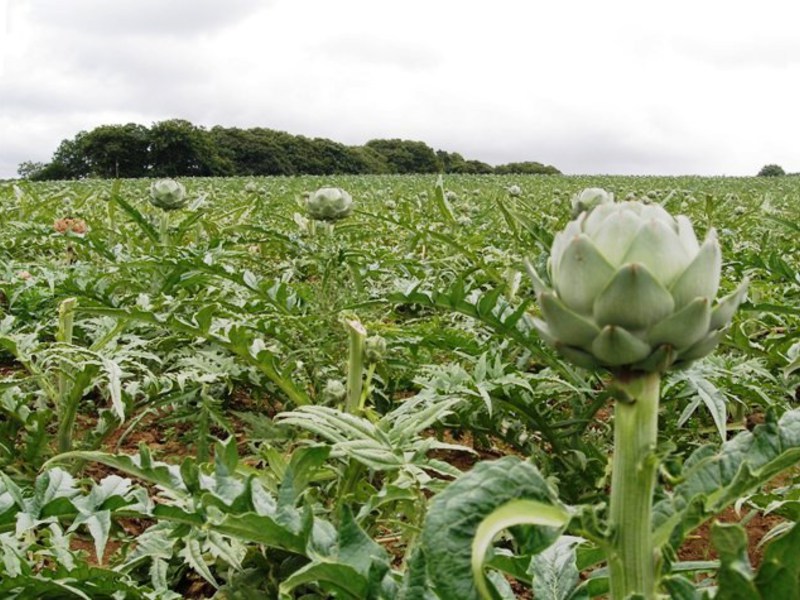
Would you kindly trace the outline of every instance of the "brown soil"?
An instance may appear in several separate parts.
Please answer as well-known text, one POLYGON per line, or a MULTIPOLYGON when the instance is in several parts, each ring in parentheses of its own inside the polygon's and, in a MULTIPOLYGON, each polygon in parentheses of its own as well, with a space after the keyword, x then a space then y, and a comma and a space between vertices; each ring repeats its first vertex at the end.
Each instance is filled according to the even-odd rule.
POLYGON ((762 561, 764 548, 759 546, 759 543, 770 530, 783 521, 781 517, 774 515, 763 515, 757 512, 752 515, 746 508, 739 514, 732 508, 728 508, 715 519, 702 525, 687 538, 677 554, 681 561, 697 561, 714 560, 719 557, 710 542, 710 529, 714 520, 724 523, 737 523, 750 518, 744 525, 748 538, 748 553, 751 564, 757 568, 762 561))

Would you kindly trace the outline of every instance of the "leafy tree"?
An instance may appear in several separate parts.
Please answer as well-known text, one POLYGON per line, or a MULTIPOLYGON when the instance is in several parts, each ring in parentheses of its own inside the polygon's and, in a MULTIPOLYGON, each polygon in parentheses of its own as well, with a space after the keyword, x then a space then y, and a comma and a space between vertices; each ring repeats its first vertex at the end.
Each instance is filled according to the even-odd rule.
POLYGON ((490 165, 481 161, 475 160, 467 160, 464 169, 463 173, 474 174, 490 174, 495 173, 495 169, 490 165))
POLYGON ((44 162, 24 161, 18 165, 17 173, 22 179, 37 180, 41 180, 41 175, 47 166, 44 162))
POLYGON ((212 142, 218 153, 225 170, 234 175, 246 176, 251 175, 285 175, 294 173, 293 165, 284 155, 282 147, 271 130, 260 128, 246 129, 218 127, 211 128, 210 135, 212 142))
POLYGON ((78 179, 86 177, 90 174, 90 166, 85 151, 87 131, 81 131, 71 140, 67 139, 63 140, 55 151, 51 163, 45 167, 41 175, 46 179, 78 179))
POLYGON ((467 160, 460 154, 434 150, 423 142, 398 139, 375 139, 362 146, 349 146, 324 138, 310 138, 265 128, 244 129, 216 126, 209 131, 180 118, 154 123, 151 128, 132 123, 124 125, 103 125, 89 132, 81 131, 72 139, 62 140, 51 161, 44 165, 28 161, 19 165, 19 175, 31 179, 75 179, 91 176, 132 178, 136 177, 295 175, 304 174, 327 175, 337 174, 432 173, 436 172, 482 174, 491 173, 559 173, 556 168, 532 162, 514 163, 496 168, 477 160, 467 160))
POLYGON ((523 162, 515 162, 509 163, 495 167, 495 172, 499 174, 560 174, 560 171, 551 165, 543 165, 542 163, 530 161, 523 162))
POLYGON ((432 148, 423 142, 397 139, 385 140, 381 139, 367 141, 366 146, 384 156, 391 173, 434 173, 439 171, 440 165, 436 155, 432 148))
POLYGON ((86 134, 83 143, 83 151, 92 175, 103 177, 128 178, 142 177, 148 173, 150 165, 149 147, 150 143, 150 132, 146 127, 132 123, 124 125, 106 125, 98 127, 86 134))
POLYGON ((763 166, 757 175, 760 176, 767 177, 784 176, 785 172, 783 168, 776 164, 769 164, 764 166, 763 166))
POLYGON ((203 128, 194 125, 186 120, 172 119, 154 124, 150 130, 150 155, 153 166, 153 175, 171 177, 179 176, 204 176, 225 175, 225 163, 216 151, 209 135, 203 128))

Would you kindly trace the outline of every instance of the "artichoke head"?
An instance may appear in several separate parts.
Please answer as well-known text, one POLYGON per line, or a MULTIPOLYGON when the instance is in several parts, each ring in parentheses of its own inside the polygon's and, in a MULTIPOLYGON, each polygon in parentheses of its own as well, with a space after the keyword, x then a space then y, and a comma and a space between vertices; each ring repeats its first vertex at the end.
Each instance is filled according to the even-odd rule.
POLYGON ((659 205, 646 205, 639 202, 602 203, 589 212, 582 212, 555 236, 548 265, 552 289, 543 282, 531 265, 527 264, 543 319, 534 319, 534 325, 543 338, 569 360, 583 367, 603 367, 615 371, 662 372, 673 366, 683 366, 710 353, 723 336, 735 311, 744 298, 747 286, 746 280, 734 292, 715 303, 720 280, 721 254, 715 231, 711 229, 703 243, 699 243, 689 219, 684 216, 673 217, 659 205))
POLYGON ((614 199, 614 195, 601 188, 587 188, 574 195, 571 199, 572 213, 572 217, 575 218, 582 212, 589 211, 603 204, 613 203, 614 199))
POLYGON ((168 211, 177 210, 182 208, 187 204, 188 200, 185 188, 181 183, 171 179, 161 179, 153 182, 150 188, 150 200, 151 204, 163 210, 168 211))
POLYGON ((328 187, 319 189, 310 196, 307 203, 307 207, 310 217, 316 220, 331 221, 341 219, 348 216, 351 213, 353 206, 352 196, 341 188, 334 188, 328 187))

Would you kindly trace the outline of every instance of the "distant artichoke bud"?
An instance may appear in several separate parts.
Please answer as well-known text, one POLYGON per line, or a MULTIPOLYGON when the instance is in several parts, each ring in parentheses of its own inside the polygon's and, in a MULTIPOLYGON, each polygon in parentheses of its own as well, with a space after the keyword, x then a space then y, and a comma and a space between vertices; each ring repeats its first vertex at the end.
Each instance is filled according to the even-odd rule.
POLYGON ((701 246, 690 222, 686 216, 673 217, 659 205, 646 205, 639 202, 606 203, 580 215, 555 236, 548 265, 552 290, 543 282, 531 265, 527 263, 544 320, 534 319, 534 325, 544 339, 572 362, 585 367, 604 367, 614 371, 662 372, 673 366, 683 366, 710 353, 721 339, 746 292, 747 281, 714 305, 720 279, 721 254, 715 231, 711 229, 701 246))
POLYGON ((181 183, 171 179, 162 179, 152 182, 150 189, 150 200, 151 204, 166 211, 178 210, 184 207, 188 201, 185 188, 181 183))
POLYGON ((340 188, 320 188, 308 198, 307 208, 311 218, 317 220, 329 221, 338 220, 348 216, 351 212, 353 207, 353 200, 349 193, 340 188))
POLYGON ((364 344, 364 357, 368 364, 379 363, 383 360, 387 347, 386 340, 382 337, 378 335, 372 335, 374 336, 367 337, 364 344))
POLYGON ((392 211, 396 209, 397 205, 395 201, 390 199, 390 200, 385 201, 384 205, 386 209, 392 211))
POLYGON ((509 195, 509 196, 516 197, 520 196, 522 193, 520 186, 516 185, 512 185, 507 188, 507 191, 509 195))
POLYGON ((258 187, 256 183, 252 181, 250 181, 245 184, 244 189, 245 193, 252 194, 258 192, 258 187))
POLYGON ((577 217, 580 213, 592 210, 598 206, 614 202, 614 195, 601 188, 587 188, 573 196, 571 200, 572 208, 572 214, 573 218, 577 217))
POLYGON ((346 388, 345 384, 338 380, 334 379, 329 379, 326 384, 322 392, 323 401, 330 404, 341 402, 346 397, 346 388))

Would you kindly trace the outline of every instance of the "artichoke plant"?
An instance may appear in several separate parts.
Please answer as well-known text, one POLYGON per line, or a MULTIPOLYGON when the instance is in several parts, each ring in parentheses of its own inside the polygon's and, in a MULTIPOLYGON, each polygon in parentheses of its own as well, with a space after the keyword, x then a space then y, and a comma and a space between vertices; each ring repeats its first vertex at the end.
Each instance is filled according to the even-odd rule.
POLYGON ((657 598, 660 559, 654 549, 652 530, 652 502, 658 466, 656 455, 661 374, 671 367, 685 365, 711 352, 723 335, 746 290, 747 281, 715 305, 721 271, 721 253, 714 229, 710 230, 701 245, 688 218, 684 216, 673 217, 660 206, 628 201, 616 204, 601 194, 580 194, 577 200, 590 196, 600 203, 582 212, 554 237, 549 263, 550 288, 527 263, 543 318, 533 321, 541 336, 572 362, 585 367, 605 367, 613 372, 611 387, 617 400, 614 415, 614 447, 607 529, 613 533, 607 552, 611 599, 620 600, 635 596, 650 600, 657 598))
POLYGON ((580 213, 591 210, 594 208, 603 204, 613 203, 614 199, 614 195, 601 188, 586 188, 572 197, 571 202, 573 218, 577 217, 580 213))
POLYGON ((603 367, 618 371, 664 372, 668 367, 685 365, 711 352, 723 335, 746 290, 746 283, 714 305, 719 285, 721 262, 720 250, 714 229, 710 230, 703 244, 699 243, 689 219, 684 216, 673 217, 658 205, 645 205, 639 202, 603 203, 590 211, 581 213, 554 237, 548 271, 553 288, 547 286, 528 263, 528 268, 544 319, 533 322, 541 336, 574 363, 586 367, 603 367))
POLYGON ((340 188, 327 187, 319 189, 310 196, 307 203, 308 212, 312 219, 323 221, 333 221, 341 219, 348 216, 351 212, 353 207, 353 200, 349 193, 340 188))
POLYGON ((165 211, 171 211, 181 209, 187 204, 188 200, 185 188, 181 183, 172 179, 162 179, 152 182, 150 189, 150 200, 151 204, 165 211))

